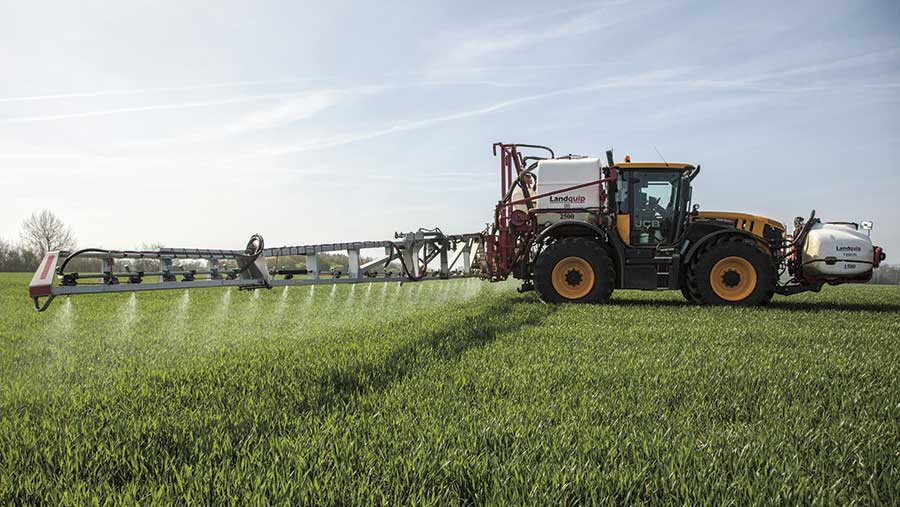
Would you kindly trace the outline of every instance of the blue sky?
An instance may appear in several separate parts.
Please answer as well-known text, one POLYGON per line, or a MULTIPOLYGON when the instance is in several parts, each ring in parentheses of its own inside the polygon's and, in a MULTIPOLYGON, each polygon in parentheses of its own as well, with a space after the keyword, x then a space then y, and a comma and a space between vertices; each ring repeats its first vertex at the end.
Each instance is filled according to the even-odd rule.
POLYGON ((669 160, 703 165, 693 196, 703 209, 753 212, 786 222, 815 208, 825 220, 875 220, 874 239, 900 258, 900 142, 900 1, 749 2, 635 1, 606 2, 447 2, 443 3, 253 2, 7 2, 0 11, 0 168, 4 190, 0 206, 0 238, 16 239, 21 221, 34 209, 50 208, 72 225, 81 246, 130 247, 153 241, 175 246, 236 248, 257 231, 272 245, 389 238, 394 231, 439 226, 446 232, 475 232, 489 220, 499 192, 497 164, 489 148, 497 141, 547 144, 561 153, 600 155, 609 147, 636 160, 657 160, 656 148, 669 160))

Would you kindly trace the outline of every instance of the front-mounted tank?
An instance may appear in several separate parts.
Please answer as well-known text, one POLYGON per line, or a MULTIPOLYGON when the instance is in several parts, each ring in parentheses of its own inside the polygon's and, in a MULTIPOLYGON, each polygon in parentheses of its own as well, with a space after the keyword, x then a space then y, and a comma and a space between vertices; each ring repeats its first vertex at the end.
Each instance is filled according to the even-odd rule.
POLYGON ((870 278, 876 262, 877 253, 867 233, 860 230, 858 224, 841 222, 825 223, 816 222, 810 226, 801 250, 803 273, 808 277, 819 279, 845 279, 870 278))

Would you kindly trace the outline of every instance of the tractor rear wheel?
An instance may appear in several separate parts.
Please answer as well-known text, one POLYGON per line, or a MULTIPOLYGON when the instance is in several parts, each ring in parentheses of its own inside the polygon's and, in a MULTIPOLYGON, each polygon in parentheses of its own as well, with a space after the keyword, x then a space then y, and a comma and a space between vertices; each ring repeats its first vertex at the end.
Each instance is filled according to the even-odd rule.
POLYGON ((687 296, 698 298, 701 303, 712 305, 751 306, 766 304, 773 297, 776 284, 776 270, 771 256, 752 239, 738 236, 725 236, 714 241, 696 254, 689 267, 687 283, 682 292, 687 296))
POLYGON ((615 273, 612 261, 604 247, 598 242, 588 238, 574 237, 560 240, 547 247, 536 260, 534 271, 535 289, 542 301, 549 303, 604 303, 608 301, 614 288, 615 273))

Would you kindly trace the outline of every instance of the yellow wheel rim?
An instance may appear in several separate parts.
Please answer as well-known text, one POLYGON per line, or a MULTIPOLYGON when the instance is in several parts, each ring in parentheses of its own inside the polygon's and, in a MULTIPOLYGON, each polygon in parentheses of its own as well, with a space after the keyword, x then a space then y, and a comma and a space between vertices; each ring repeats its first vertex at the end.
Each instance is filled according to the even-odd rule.
POLYGON ((551 276, 553 287, 558 294, 564 298, 573 300, 582 298, 588 294, 593 289, 595 278, 594 271, 589 262, 580 257, 573 256, 564 258, 558 262, 553 269, 551 276))
POLYGON ((719 260, 713 267, 710 273, 710 285, 717 296, 726 301, 737 302, 749 297, 757 286, 757 274, 753 265, 746 259, 736 256, 731 256, 719 260))

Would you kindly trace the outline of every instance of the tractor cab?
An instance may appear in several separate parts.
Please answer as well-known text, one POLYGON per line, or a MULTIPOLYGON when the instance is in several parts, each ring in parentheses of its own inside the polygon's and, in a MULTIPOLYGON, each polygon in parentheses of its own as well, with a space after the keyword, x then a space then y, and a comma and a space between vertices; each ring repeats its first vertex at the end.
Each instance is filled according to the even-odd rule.
POLYGON ((688 206, 691 198, 691 181, 700 170, 689 164, 675 163, 637 163, 625 162, 613 166, 618 175, 613 199, 610 206, 616 215, 616 230, 623 244, 631 248, 658 247, 672 244, 678 240, 686 222, 688 206))

